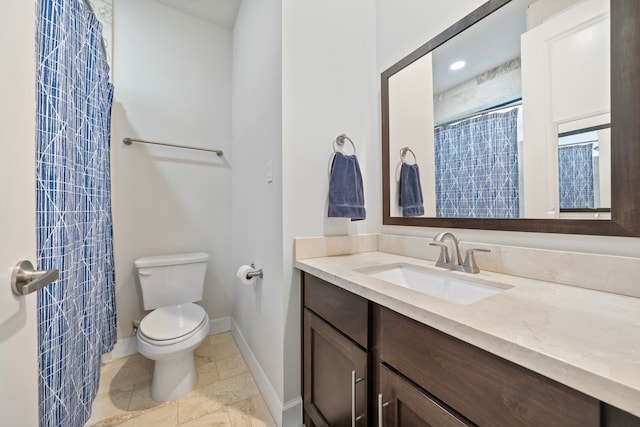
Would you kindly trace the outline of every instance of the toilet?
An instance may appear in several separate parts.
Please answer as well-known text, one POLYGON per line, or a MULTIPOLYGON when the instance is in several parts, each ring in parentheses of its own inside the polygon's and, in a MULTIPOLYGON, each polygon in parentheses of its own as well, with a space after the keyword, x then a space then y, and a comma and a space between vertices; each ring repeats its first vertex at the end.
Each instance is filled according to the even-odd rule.
POLYGON ((137 350, 144 356, 154 361, 154 366, 151 393, 153 399, 161 402, 179 399, 189 393, 194 387, 197 377, 194 361, 194 351, 207 336, 210 328, 208 315, 202 307, 193 303, 202 300, 205 272, 209 255, 205 253, 187 253, 182 254, 142 257, 134 262, 138 274, 142 295, 144 310, 153 310, 143 318, 136 333, 135 344, 137 350))

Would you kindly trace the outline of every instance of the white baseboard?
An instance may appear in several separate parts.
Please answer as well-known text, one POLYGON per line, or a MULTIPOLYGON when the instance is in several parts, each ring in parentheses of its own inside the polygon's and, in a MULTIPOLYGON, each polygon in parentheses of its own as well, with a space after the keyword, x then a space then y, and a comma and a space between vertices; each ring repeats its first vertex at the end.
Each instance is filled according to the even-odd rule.
POLYGON ((277 426, 282 427, 299 427, 302 423, 302 401, 301 397, 296 398, 283 404, 274 388, 238 326, 232 318, 231 323, 231 332, 252 374, 268 408, 272 415, 277 426))
POLYGON ((109 361, 133 355, 137 353, 137 349, 135 347, 135 337, 131 336, 123 339, 119 339, 114 346, 113 350, 109 353, 103 355, 103 361, 109 361))
POLYGON ((210 319, 210 328, 209 335, 214 335, 231 331, 231 324, 232 320, 230 316, 225 317, 214 319, 210 319))
MULTIPOLYGON (((109 353, 103 355, 102 360, 104 362, 108 362, 117 359, 130 356, 137 353, 135 346, 135 336, 123 338, 118 340, 114 346, 114 349, 109 353)), ((210 328, 209 335, 213 335, 231 331, 231 317, 225 317, 214 319, 210 319, 210 328)))
POLYGON ((302 425, 303 419, 303 401, 301 396, 300 396, 285 403, 282 412, 282 427, 298 427, 302 425))

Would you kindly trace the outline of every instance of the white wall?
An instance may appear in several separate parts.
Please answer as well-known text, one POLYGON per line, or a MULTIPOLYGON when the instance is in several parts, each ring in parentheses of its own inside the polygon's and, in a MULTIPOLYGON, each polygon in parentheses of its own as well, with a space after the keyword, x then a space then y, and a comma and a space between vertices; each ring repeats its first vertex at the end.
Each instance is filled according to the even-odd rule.
MULTIPOLYGON (((435 164, 434 135, 434 105, 432 69, 432 54, 427 54, 402 71, 391 76, 388 81, 389 91, 389 162, 390 216, 401 217, 403 212, 399 205, 399 183, 402 164, 401 151, 402 147, 409 147, 414 154, 409 153, 405 156, 407 163, 417 163, 422 166, 435 164)), ((420 176, 424 205, 424 216, 431 217, 436 216, 436 193, 435 168, 428 167, 420 170, 420 176)))
MULTIPOLYGON (((483 0, 473 0, 454 2, 443 0, 412 0, 399 7, 395 0, 377 0, 378 37, 377 41, 378 61, 378 71, 381 72, 450 25, 481 4, 483 0)), ((637 238, 626 238, 602 236, 569 235, 476 230, 453 230, 462 240, 518 246, 592 253, 640 257, 640 246, 637 238)), ((442 230, 434 228, 383 226, 382 233, 412 235, 431 237, 442 230)))
POLYGON ((231 219, 231 174, 227 155, 220 160, 215 154, 137 144, 126 146, 121 143, 126 136, 156 141, 209 148, 219 148, 230 154, 231 142, 231 61, 232 35, 230 31, 182 13, 151 0, 116 0, 114 6, 114 71, 115 96, 113 110, 112 151, 112 178, 118 332, 119 339, 130 337, 132 320, 142 317, 142 303, 133 265, 135 259, 142 256, 181 252, 204 251, 211 255, 206 278, 203 306, 212 319, 230 316, 233 293, 230 265, 231 219))
MULTIPOLYGON (((299 273, 292 268, 293 237, 305 236, 369 233, 378 231, 381 220, 381 192, 379 120, 377 109, 379 76, 376 72, 375 47, 375 4, 367 0, 314 0, 310 1, 286 0, 283 4, 283 188, 283 221, 284 309, 285 366, 284 391, 285 401, 289 401, 300 394, 300 290, 299 273), (329 163, 333 153, 332 141, 341 133, 346 133, 355 144, 363 178, 367 220, 354 222, 341 218, 327 218, 327 204, 329 163)), ((351 153, 351 148, 347 141, 344 152, 351 153)))
POLYGON ((231 264, 227 269, 235 271, 240 265, 253 262, 264 271, 264 278, 252 286, 240 285, 237 278, 231 282, 236 284, 233 303, 234 335, 241 338, 240 346, 247 357, 245 344, 252 353, 247 361, 277 422, 281 417, 283 402, 283 294, 284 290, 282 255, 282 85, 282 48, 281 3, 276 0, 244 0, 239 10, 233 34, 233 69, 232 102, 233 155, 230 161, 232 169, 232 215, 231 226, 233 238, 231 264), (266 176, 268 160, 273 164, 273 183, 267 183, 266 176))
POLYGON ((236 285, 233 316, 242 348, 246 342, 254 375, 277 422, 283 425, 297 425, 301 422, 300 337, 300 282, 292 267, 293 238, 297 236, 376 232, 380 223, 379 140, 377 126, 377 75, 375 71, 375 7, 366 0, 346 3, 341 1, 286 1, 244 0, 234 30, 233 73, 233 191, 232 200, 233 268, 251 262, 264 269, 264 279, 252 287, 236 285), (328 171, 334 137, 344 132, 355 141, 364 179, 367 220, 359 222, 327 217, 328 171), (273 163, 273 183, 266 183, 267 161, 273 163))

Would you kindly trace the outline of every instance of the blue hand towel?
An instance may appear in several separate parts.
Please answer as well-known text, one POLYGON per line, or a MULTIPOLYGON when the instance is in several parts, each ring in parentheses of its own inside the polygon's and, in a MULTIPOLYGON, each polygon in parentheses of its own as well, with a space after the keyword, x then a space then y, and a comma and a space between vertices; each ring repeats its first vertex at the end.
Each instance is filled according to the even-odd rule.
POLYGON ((403 163, 401 167, 400 180, 399 184, 400 190, 400 204, 403 216, 407 217, 424 215, 423 199, 419 173, 419 168, 417 164, 409 164, 403 163))
POLYGON ((339 152, 336 152, 333 159, 331 169, 329 189, 329 201, 328 216, 349 218, 353 221, 362 220, 366 218, 366 213, 364 205, 363 182, 358 162, 355 155, 345 155, 339 152))

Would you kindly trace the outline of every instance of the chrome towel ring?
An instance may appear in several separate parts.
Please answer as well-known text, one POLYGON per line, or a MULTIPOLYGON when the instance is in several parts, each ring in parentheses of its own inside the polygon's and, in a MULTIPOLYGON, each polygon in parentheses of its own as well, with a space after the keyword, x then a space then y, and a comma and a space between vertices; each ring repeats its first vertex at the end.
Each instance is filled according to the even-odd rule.
POLYGON ((414 152, 408 147, 405 147, 400 150, 401 160, 404 163, 406 163, 406 156, 408 152, 410 152, 414 159, 414 164, 417 163, 417 158, 414 152))
POLYGON ((345 139, 349 141, 351 143, 353 150, 353 155, 357 154, 356 153, 356 149, 355 145, 351 139, 345 134, 341 134, 335 138, 333 146, 334 150, 334 152, 338 152, 339 151, 338 147, 343 147, 345 143, 345 139))

